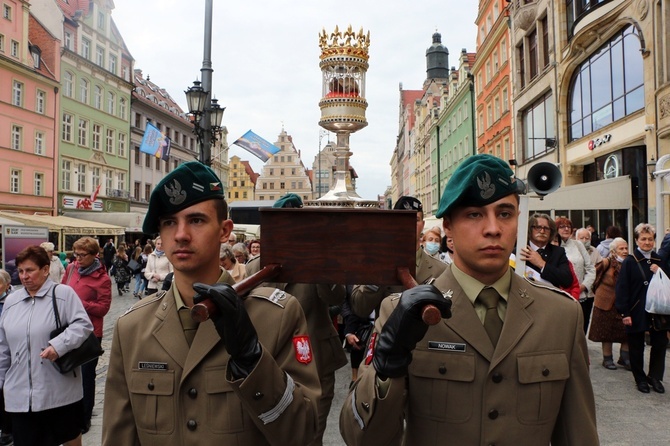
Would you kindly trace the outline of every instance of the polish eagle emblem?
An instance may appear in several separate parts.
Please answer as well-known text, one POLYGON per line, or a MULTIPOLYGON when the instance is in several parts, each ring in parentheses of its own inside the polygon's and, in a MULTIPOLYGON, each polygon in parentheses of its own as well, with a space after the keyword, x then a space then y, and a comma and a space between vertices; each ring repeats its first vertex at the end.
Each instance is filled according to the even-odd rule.
POLYGON ((166 194, 169 198, 169 202, 173 205, 180 205, 186 200, 187 196, 186 191, 182 190, 181 186, 177 179, 174 179, 171 185, 164 185, 164 189, 166 194))
POLYGON ((491 178, 488 172, 484 172, 484 177, 482 178, 477 177, 477 183, 480 189, 480 195, 483 199, 487 199, 492 197, 495 192, 495 185, 491 183, 491 178))
POLYGON ((301 336, 294 336, 293 341, 296 359, 299 362, 306 364, 310 363, 312 360, 312 351, 310 341, 308 336, 305 335, 301 336))

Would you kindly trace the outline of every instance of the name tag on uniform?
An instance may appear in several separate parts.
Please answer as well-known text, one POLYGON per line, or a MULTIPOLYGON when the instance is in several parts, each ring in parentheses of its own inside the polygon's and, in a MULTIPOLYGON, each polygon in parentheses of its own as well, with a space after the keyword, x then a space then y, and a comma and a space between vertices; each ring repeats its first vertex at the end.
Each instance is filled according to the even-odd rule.
POLYGON ((455 343, 435 341, 429 341, 428 346, 429 350, 451 351, 460 352, 466 352, 466 343, 455 343))
POLYGON ((138 367, 139 369, 150 370, 168 370, 168 367, 167 363, 153 362, 139 362, 138 367))

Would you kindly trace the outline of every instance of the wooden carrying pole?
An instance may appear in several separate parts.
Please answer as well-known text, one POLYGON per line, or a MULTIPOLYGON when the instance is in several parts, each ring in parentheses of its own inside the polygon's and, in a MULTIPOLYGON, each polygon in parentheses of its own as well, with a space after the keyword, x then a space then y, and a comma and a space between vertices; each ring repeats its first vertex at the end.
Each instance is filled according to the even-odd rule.
MULTIPOLYGON (((364 209, 305 208, 297 209, 262 208, 261 213, 262 250, 260 271, 233 286, 238 294, 244 294, 264 282, 270 281, 286 283, 403 285, 406 289, 417 285, 413 277, 416 267, 416 211, 391 211, 364 209)), ((216 312, 216 308, 210 300, 193 306, 191 313, 195 321, 202 322, 216 312)), ((438 309, 432 305, 424 307, 423 314, 424 322, 431 325, 438 323, 441 317, 438 309)))

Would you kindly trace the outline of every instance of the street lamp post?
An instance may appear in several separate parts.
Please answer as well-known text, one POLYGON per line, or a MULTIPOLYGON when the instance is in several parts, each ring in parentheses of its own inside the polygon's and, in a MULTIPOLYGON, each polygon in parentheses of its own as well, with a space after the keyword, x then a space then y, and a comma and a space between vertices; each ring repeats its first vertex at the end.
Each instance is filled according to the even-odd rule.
POLYGON ((212 39, 212 22, 213 0, 206 0, 205 13, 204 48, 203 63, 201 69, 202 84, 196 80, 193 86, 188 88, 186 93, 189 112, 194 118, 194 131, 197 136, 200 147, 199 162, 210 166, 212 162, 211 153, 211 145, 217 141, 217 134, 220 130, 225 107, 219 107, 217 99, 211 99, 212 81, 211 43, 212 39))

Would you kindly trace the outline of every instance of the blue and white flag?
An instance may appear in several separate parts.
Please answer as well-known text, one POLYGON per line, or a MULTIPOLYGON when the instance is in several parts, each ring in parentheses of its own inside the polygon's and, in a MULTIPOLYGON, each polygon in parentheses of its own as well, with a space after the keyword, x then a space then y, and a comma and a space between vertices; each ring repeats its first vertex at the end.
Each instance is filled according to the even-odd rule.
POLYGON ((242 136, 232 143, 241 147, 255 155, 264 162, 265 162, 273 155, 280 151, 280 149, 250 130, 242 136))
POLYGON ((168 159, 170 151, 171 143, 170 138, 162 133, 157 127, 150 123, 147 123, 145 131, 140 147, 140 151, 154 156, 163 160, 168 159))

